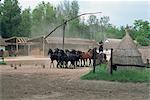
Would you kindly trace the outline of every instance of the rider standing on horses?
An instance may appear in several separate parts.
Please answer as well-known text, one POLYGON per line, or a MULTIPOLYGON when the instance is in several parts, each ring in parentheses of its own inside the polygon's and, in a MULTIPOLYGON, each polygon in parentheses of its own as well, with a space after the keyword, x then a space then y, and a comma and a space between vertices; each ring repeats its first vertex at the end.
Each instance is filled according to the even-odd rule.
POLYGON ((103 52, 103 41, 100 41, 99 44, 99 53, 103 52))

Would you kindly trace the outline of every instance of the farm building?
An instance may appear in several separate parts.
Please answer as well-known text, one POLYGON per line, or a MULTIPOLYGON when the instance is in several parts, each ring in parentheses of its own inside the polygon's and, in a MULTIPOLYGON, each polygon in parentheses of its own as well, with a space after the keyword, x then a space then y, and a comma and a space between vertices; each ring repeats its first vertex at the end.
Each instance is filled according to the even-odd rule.
POLYGON ((113 58, 113 64, 120 65, 120 66, 133 65, 137 66, 138 65, 144 65, 143 63, 142 56, 133 40, 132 39, 129 35, 128 30, 126 30, 126 34, 122 40, 119 44, 118 47, 114 50, 112 58, 113 58))
POLYGON ((28 38, 26 37, 13 37, 5 39, 6 45, 7 43, 6 50, 10 53, 8 54, 13 54, 14 53, 18 55, 27 55, 27 50, 28 46, 27 42, 28 38))
MULTIPOLYGON (((107 53, 108 57, 108 60, 110 58, 110 54, 111 50, 109 49, 113 48, 113 50, 116 50, 119 45, 121 41, 121 39, 113 39, 109 38, 105 41, 107 42, 104 42, 104 52, 107 53)), ((147 59, 150 59, 150 46, 137 46, 138 49, 142 56, 142 59, 144 63, 147 63, 147 59)), ((135 40, 134 43, 136 43, 135 40)))
POLYGON ((5 48, 6 44, 3 38, 1 36, 0 39, 0 51, 1 49, 5 51, 5 48))
MULTIPOLYGON (((44 40, 44 36, 36 38, 31 38, 33 39, 28 40, 28 42, 30 45, 29 49, 30 53, 30 55, 47 55, 48 49, 51 48, 51 49, 58 48, 62 48, 62 41, 63 41, 61 37, 49 37, 45 39, 44 40)), ((96 41, 87 39, 73 38, 65 38, 65 42, 64 40, 65 45, 65 49, 75 49, 84 51, 88 50, 88 49, 93 47, 97 45, 96 41)))

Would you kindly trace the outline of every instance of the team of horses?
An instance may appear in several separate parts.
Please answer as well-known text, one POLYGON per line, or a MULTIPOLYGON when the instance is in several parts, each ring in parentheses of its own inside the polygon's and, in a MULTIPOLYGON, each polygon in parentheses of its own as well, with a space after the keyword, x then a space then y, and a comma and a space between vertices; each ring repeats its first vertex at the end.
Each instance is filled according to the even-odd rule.
POLYGON ((102 62, 105 60, 106 60, 106 54, 102 53, 104 52, 98 53, 93 51, 97 48, 91 49, 90 49, 86 52, 85 52, 78 50, 73 49, 71 50, 66 49, 64 50, 56 48, 54 50, 50 49, 49 48, 48 55, 49 55, 51 60, 50 65, 50 69, 52 66, 55 67, 54 65, 54 61, 58 62, 57 63, 57 68, 75 68, 76 66, 80 67, 79 66, 83 67, 86 66, 92 66, 92 62, 94 58, 94 53, 96 53, 96 57, 101 58, 99 59, 101 63, 102 62))

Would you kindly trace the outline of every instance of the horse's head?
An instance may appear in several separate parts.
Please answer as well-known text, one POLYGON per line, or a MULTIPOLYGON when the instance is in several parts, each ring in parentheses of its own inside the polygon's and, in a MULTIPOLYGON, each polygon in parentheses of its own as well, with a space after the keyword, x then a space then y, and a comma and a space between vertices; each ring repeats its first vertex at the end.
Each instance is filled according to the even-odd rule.
POLYGON ((71 53, 76 54, 76 50, 74 48, 73 50, 72 48, 71 53))
POLYGON ((65 51, 66 53, 71 52, 67 49, 65 49, 65 51))
POLYGON ((58 47, 57 49, 56 47, 54 50, 54 53, 58 53, 59 51, 58 47))
POLYGON ((49 49, 48 54, 49 55, 53 54, 53 53, 52 49, 49 49))
POLYGON ((88 52, 89 52, 93 49, 89 49, 88 52))

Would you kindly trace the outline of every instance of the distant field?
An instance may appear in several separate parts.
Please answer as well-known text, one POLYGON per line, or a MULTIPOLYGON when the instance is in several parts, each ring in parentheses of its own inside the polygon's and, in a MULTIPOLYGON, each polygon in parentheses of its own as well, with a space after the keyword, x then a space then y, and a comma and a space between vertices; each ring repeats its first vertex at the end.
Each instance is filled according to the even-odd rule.
POLYGON ((96 73, 93 73, 93 71, 91 71, 87 74, 82 76, 81 79, 86 80, 102 80, 111 81, 126 82, 148 82, 149 84, 150 80, 150 69, 139 69, 133 68, 135 69, 131 68, 133 69, 128 68, 130 69, 121 70, 113 71, 113 75, 110 75, 108 69, 107 70, 106 65, 101 65, 100 67, 100 65, 96 67, 96 73))

